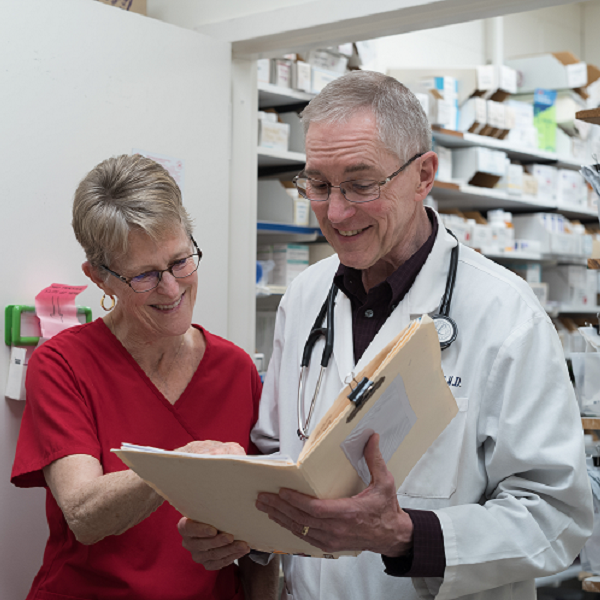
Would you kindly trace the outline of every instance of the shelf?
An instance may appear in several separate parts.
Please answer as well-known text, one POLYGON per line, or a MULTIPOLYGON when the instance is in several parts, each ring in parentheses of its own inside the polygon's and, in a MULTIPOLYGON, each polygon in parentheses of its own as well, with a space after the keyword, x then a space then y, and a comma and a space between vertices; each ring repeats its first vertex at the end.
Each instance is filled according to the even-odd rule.
POLYGON ((582 417, 582 425, 584 430, 600 430, 600 418, 594 417, 582 417))
POLYGON ((541 202, 534 196, 523 195, 519 196, 507 193, 499 189, 478 187, 466 184, 458 184, 435 181, 432 195, 436 201, 450 205, 454 208, 469 210, 480 210, 485 211, 500 208, 516 212, 548 210, 555 210, 557 206, 547 202, 541 202))
MULTIPOLYGON (((595 315, 600 313, 600 306, 588 305, 577 305, 559 304, 557 308, 557 314, 582 314, 595 315)), ((548 309, 549 314, 553 315, 553 311, 548 309)))
POLYGON ((264 108, 273 108, 283 106, 292 105, 300 103, 307 103, 316 95, 289 88, 286 88, 270 84, 259 82, 258 87, 259 98, 258 96, 259 109, 264 108))
POLYGON ((269 148, 258 147, 257 150, 259 167, 280 167, 284 166, 288 167, 297 166, 300 170, 306 161, 306 156, 302 153, 269 149, 269 148))
POLYGON ((581 169, 581 161, 572 157, 559 156, 558 154, 516 145, 510 142, 486 136, 440 129, 433 129, 433 139, 441 145, 445 147, 454 148, 478 146, 504 151, 513 159, 530 163, 551 163, 560 168, 577 169, 581 169))
POLYGON ((479 187, 466 184, 459 184, 451 182, 441 182, 436 180, 431 194, 437 201, 458 209, 487 211, 493 209, 500 208, 515 212, 548 211, 557 211, 571 219, 586 219, 597 218, 598 214, 596 210, 576 205, 559 204, 542 201, 535 196, 510 194, 500 189, 479 187))
POLYGON ((313 235, 321 235, 321 231, 319 227, 310 227, 286 224, 258 221, 257 226, 258 233, 269 234, 290 234, 313 235))

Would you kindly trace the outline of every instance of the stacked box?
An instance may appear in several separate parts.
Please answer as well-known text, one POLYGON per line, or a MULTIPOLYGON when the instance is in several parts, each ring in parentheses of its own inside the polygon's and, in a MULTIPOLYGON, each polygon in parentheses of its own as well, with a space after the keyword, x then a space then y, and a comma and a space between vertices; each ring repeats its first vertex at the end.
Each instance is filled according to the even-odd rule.
POLYGON ((259 247, 257 256, 261 260, 273 260, 275 265, 271 274, 270 281, 273 285, 282 286, 287 286, 302 272, 309 266, 309 245, 287 244, 273 244, 275 245, 264 247, 259 247))
POLYGON ((550 300, 577 306, 592 306, 596 305, 597 284, 597 277, 596 272, 592 270, 588 270, 586 266, 580 265, 560 265, 553 267, 548 267, 544 268, 543 276, 549 287, 549 296, 550 300))

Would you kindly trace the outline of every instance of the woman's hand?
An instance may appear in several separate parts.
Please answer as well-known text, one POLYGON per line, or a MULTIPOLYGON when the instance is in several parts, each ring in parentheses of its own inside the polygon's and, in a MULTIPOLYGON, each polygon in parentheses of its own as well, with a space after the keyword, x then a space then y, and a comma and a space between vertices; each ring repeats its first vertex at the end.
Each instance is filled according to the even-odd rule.
POLYGON ((178 522, 178 530, 182 537, 182 546, 190 552, 193 560, 197 563, 201 564, 208 570, 217 570, 227 566, 250 552, 250 547, 245 542, 235 541, 232 535, 218 532, 214 527, 188 519, 184 517, 178 522))
POLYGON ((225 443, 211 440, 206 440, 202 441, 193 441, 180 448, 175 451, 197 454, 222 455, 226 454, 237 455, 245 455, 246 453, 242 446, 234 442, 229 442, 225 443))

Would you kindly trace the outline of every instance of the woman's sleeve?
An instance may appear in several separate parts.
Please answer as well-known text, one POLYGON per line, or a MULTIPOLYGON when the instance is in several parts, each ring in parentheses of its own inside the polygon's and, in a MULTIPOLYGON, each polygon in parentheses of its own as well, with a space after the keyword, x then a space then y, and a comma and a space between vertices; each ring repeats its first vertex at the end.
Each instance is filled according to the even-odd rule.
POLYGON ((63 356, 47 343, 34 352, 29 361, 26 380, 26 405, 23 416, 11 478, 12 483, 20 487, 37 487, 46 485, 42 469, 59 458, 74 454, 86 454, 102 460, 101 451, 94 414, 82 392, 80 379, 75 374, 63 356))

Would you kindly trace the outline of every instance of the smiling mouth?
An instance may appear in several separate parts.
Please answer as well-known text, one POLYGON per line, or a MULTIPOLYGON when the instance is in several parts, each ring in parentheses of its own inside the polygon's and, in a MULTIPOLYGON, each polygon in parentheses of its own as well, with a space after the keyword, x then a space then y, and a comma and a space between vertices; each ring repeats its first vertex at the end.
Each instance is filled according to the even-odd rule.
POLYGON ((362 232, 368 228, 363 228, 365 229, 345 230, 337 230, 337 231, 341 236, 346 237, 352 237, 362 232))
POLYGON ((185 291, 180 297, 178 300, 171 304, 156 304, 152 305, 154 309, 155 308, 162 311, 167 311, 172 310, 178 307, 181 303, 185 294, 185 291))

